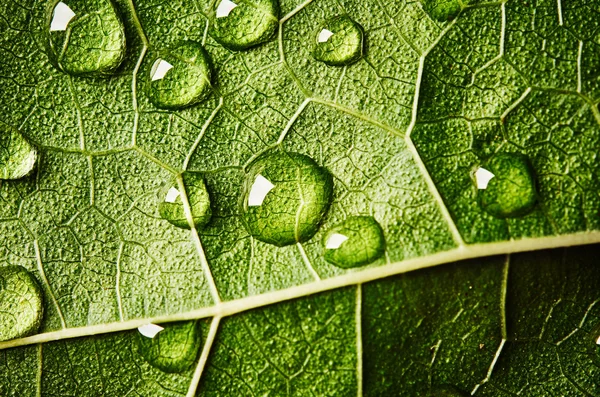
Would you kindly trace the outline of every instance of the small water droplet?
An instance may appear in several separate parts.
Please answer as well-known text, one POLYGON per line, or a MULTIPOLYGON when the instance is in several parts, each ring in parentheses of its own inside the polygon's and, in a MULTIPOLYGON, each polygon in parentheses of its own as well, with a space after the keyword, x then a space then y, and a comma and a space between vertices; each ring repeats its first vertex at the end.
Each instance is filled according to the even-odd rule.
POLYGON ((241 200, 241 210, 243 223, 249 233, 261 241, 279 246, 288 245, 309 240, 317 231, 323 218, 331 203, 333 192, 333 179, 331 174, 308 156, 293 152, 271 151, 257 158, 250 166, 244 182, 241 200))
POLYGON ((33 145, 17 130, 11 127, 3 126, 0 129, 0 179, 9 179, 7 180, 19 179, 29 174, 33 169, 37 160, 37 151, 33 145))
POLYGON ((323 242, 325 249, 325 259, 329 262, 341 268, 349 268, 361 266, 371 263, 379 258, 384 254, 385 248, 385 240, 383 231, 380 225, 373 217, 367 216, 352 216, 328 230, 324 237, 323 242))
POLYGON ((356 22, 346 15, 342 15, 327 20, 318 28, 312 54, 315 59, 331 66, 344 66, 352 64, 358 61, 363 56, 364 48, 364 31, 361 25, 356 22))
POLYGON ((159 325, 150 323, 151 324, 146 324, 139 327, 138 328, 139 333, 145 337, 150 338, 154 338, 157 334, 163 330, 164 330, 164 327, 160 326, 159 325))
POLYGON ((215 40, 228 49, 237 51, 244 50, 269 41, 273 36, 278 26, 279 5, 277 0, 260 0, 256 1, 240 0, 222 0, 216 2, 212 13, 210 30, 210 34, 215 40))
POLYGON ((38 283, 31 273, 21 266, 8 266, 0 268, 0 341, 10 340, 15 338, 27 336, 37 332, 40 326, 43 315, 43 295, 38 283))
POLYGON ((92 3, 79 0, 50 1, 47 11, 47 35, 46 46, 49 59, 57 68, 69 74, 81 76, 103 76, 112 74, 120 65, 125 57, 126 43, 124 25, 113 3, 109 0, 96 0, 92 3))
POLYGON ((425 11, 431 18, 441 22, 443 22, 454 19, 461 9, 461 4, 466 5, 471 1, 467 0, 421 0, 421 2, 425 11))
POLYGON ((148 337, 138 333, 138 351, 149 364, 167 373, 178 373, 186 370, 195 362, 198 352, 202 343, 201 338, 201 330, 197 321, 188 321, 190 322, 171 323, 162 325, 163 329, 153 337, 148 337))
MULTIPOLYGON (((212 214, 210 203, 210 197, 205 185, 203 177, 201 173, 193 172, 183 172, 181 176, 189 203, 195 228, 201 228, 209 222, 212 214)), ((190 229, 190 227, 185 212, 181 190, 176 178, 161 191, 161 201, 159 202, 158 209, 161 217, 177 227, 190 229)))
MULTIPOLYGON (((480 188, 478 183, 478 200, 482 209, 488 213, 498 218, 505 218, 523 216, 532 210, 537 200, 537 195, 534 171, 527 157, 516 153, 499 153, 492 156, 482 167, 494 176, 489 179, 484 188, 480 188)), ((474 176, 477 178, 477 171, 474 176)))
POLYGON ((205 99, 210 93, 213 72, 209 55, 199 42, 186 41, 173 48, 161 51, 160 56, 156 58, 150 71, 150 83, 147 91, 150 101, 157 107, 165 109, 176 110, 182 109, 198 103, 205 99))

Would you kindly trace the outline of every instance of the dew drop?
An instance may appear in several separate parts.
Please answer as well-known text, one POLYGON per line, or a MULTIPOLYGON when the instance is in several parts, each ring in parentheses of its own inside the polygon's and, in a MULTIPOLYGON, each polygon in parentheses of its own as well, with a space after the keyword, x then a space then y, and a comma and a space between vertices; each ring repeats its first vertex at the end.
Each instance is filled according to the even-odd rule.
POLYGON ((478 200, 482 209, 488 213, 498 218, 506 218, 522 216, 531 211, 536 203, 537 197, 535 178, 533 169, 527 157, 516 153, 499 153, 494 155, 481 167, 475 173, 475 177, 478 188, 478 200), (486 171, 482 177, 482 168, 486 171), (481 184, 481 177, 486 182, 481 184), (488 179, 490 173, 493 176, 488 179))
POLYGON ((261 241, 278 246, 283 246, 306 241, 313 237, 330 205, 333 193, 333 179, 331 174, 308 156, 293 152, 271 151, 257 158, 250 166, 243 185, 240 205, 243 223, 249 233, 261 241))
POLYGON ((423 8, 428 15, 433 19, 438 21, 443 22, 454 19, 461 9, 461 4, 466 5, 471 1, 467 0, 421 0, 423 8))
POLYGON ((43 315, 43 301, 42 292, 38 283, 30 272, 20 266, 7 266, 0 268, 0 341, 10 340, 15 338, 27 336, 37 332, 40 326, 43 315))
POLYGON ((313 49, 312 54, 315 59, 331 66, 344 66, 352 64, 358 61, 363 56, 364 48, 364 31, 361 25, 356 22, 346 15, 341 15, 324 21, 321 26, 317 29, 316 38, 313 49))
POLYGON ((209 33, 214 39, 226 48, 237 51, 244 50, 269 41, 273 36, 279 23, 278 19, 279 7, 277 0, 258 0, 254 1, 242 0, 217 0, 214 8, 212 12, 211 23, 209 33))
POLYGON ((138 328, 139 333, 143 336, 149 338, 154 338, 157 334, 163 330, 165 328, 159 325, 150 323, 151 324, 146 324, 139 327, 138 328))
MULTIPOLYGON (((186 195, 189 201, 194 226, 198 229, 206 225, 210 220, 212 213, 210 203, 210 197, 205 185, 203 177, 201 173, 193 172, 183 172, 181 176, 186 191, 186 195)), ((177 227, 191 229, 185 213, 181 189, 175 177, 160 193, 161 200, 158 206, 159 213, 161 217, 177 227)))
POLYGON ((323 239, 323 243, 325 250, 325 259, 336 266, 343 268, 349 268, 361 266, 371 263, 382 256, 385 250, 385 240, 382 228, 374 218, 369 216, 352 216, 328 230, 323 239))
POLYGON ((72 75, 83 76, 104 76, 113 74, 120 65, 125 57, 126 43, 124 25, 114 5, 111 0, 96 0, 92 2, 81 0, 50 1, 47 11, 47 35, 46 46, 49 59, 58 69, 72 75))
POLYGON ((138 351, 149 364, 167 373, 178 373, 186 370, 194 363, 202 342, 201 339, 201 330, 197 321, 163 324, 161 331, 150 337, 146 336, 141 332, 138 333, 138 351))
POLYGON ((34 168, 37 158, 37 151, 33 145, 17 130, 11 127, 3 126, 0 129, 0 179, 4 179, 8 180, 19 179, 29 174, 34 168))
POLYGON ((160 56, 156 58, 150 71, 150 81, 147 93, 150 100, 156 107, 165 109, 176 110, 182 109, 198 103, 207 98, 210 93, 213 72, 209 55, 200 43, 192 41, 186 41, 173 48, 161 52, 160 56))

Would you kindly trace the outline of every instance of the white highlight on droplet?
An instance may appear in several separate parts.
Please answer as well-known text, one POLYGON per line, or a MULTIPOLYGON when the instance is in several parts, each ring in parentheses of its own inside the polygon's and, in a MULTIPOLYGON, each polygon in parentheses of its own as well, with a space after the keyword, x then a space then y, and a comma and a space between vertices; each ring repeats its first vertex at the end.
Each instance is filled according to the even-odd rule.
POLYGON ((348 241, 348 237, 344 235, 336 233, 333 233, 328 239, 326 243, 326 249, 336 249, 340 247, 347 239, 348 241))
POLYGON ((596 344, 600 345, 600 337, 599 335, 596 341, 596 344))
POLYGON ((248 199, 248 206, 261 206, 268 193, 276 186, 271 182, 261 175, 258 175, 255 180, 251 188, 248 199))
POLYGON ((229 0, 222 0, 216 10, 216 17, 219 18, 227 17, 231 12, 232 10, 238 6, 238 5, 233 2, 229 0))
POLYGON ((144 336, 149 338, 153 338, 160 332, 164 329, 164 328, 156 324, 149 323, 151 324, 146 324, 139 327, 138 326, 138 331, 144 336))
POLYGON ((318 38, 318 42, 320 43, 327 42, 334 34, 334 33, 327 29, 323 29, 319 34, 318 38))
POLYGON ((50 31, 65 31, 69 23, 76 15, 69 6, 62 2, 59 2, 54 9, 53 14, 53 18, 50 27, 50 31))
POLYGON ((482 190, 487 188, 489 182, 495 175, 486 169, 479 167, 475 173, 475 178, 477 186, 478 189, 482 190))
POLYGON ((167 72, 173 68, 173 65, 172 65, 168 62, 162 59, 157 59, 153 65, 151 69, 151 81, 153 81, 163 79, 167 72))
POLYGON ((165 202, 170 203, 174 203, 179 196, 180 194, 179 190, 173 187, 171 187, 168 191, 165 200, 165 202))

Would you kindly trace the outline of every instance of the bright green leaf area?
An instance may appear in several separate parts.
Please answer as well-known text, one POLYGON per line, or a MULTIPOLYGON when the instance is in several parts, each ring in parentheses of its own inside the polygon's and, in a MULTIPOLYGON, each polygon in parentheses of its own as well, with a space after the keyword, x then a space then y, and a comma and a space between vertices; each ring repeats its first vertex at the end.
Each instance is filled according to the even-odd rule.
POLYGON ((321 290, 328 279, 346 276, 357 269, 341 269, 326 261, 322 242, 327 230, 351 216, 372 216, 381 226, 387 244, 384 255, 359 271, 364 280, 374 278, 375 272, 406 260, 422 258, 437 263, 450 261, 444 254, 465 243, 460 255, 487 255, 486 247, 472 248, 473 243, 501 243, 504 251, 527 236, 532 246, 546 236, 569 237, 568 244, 600 240, 599 126, 600 52, 597 24, 600 4, 582 1, 518 1, 483 3, 464 8, 452 22, 431 20, 418 1, 352 1, 316 0, 306 4, 291 0, 281 0, 277 33, 262 45, 243 51, 229 51, 211 37, 208 19, 214 4, 183 1, 115 1, 115 9, 124 23, 126 50, 123 61, 110 78, 74 77, 55 68, 46 55, 46 1, 17 2, 1 0, 0 29, 0 122, 18 130, 37 148, 38 157, 34 173, 20 180, 0 181, 0 266, 21 265, 33 274, 43 290, 45 306, 41 332, 107 324, 107 331, 122 321, 181 315, 225 301, 262 298, 265 293, 307 285, 307 293, 321 290), (252 238, 242 223, 239 202, 248 168, 259 155, 275 148, 308 156, 333 176, 333 201, 314 236, 304 243, 280 247, 252 238), (212 89, 201 103, 175 112, 158 108, 148 99, 148 83, 156 56, 186 40, 202 44, 212 62, 212 89), (497 152, 521 153, 529 159, 537 177, 538 198, 526 216, 502 219, 481 210, 471 172, 497 152), (162 189, 184 170, 202 174, 211 203, 211 221, 200 230, 184 230, 162 218, 157 207, 162 189), (327 20, 344 13, 365 29, 364 56, 351 66, 330 67, 311 56, 315 31, 327 20))
MULTIPOLYGON (((362 285, 331 291, 238 314, 221 320, 199 383, 192 379, 196 363, 187 371, 170 375, 147 364, 137 350, 138 331, 131 331, 2 350, 0 354, 0 365, 11 369, 0 373, 0 392, 5 396, 78 396, 122 396, 128 393, 141 396, 183 396, 195 390, 198 396, 357 396, 414 396, 600 396, 600 348, 597 343, 600 333, 600 271, 597 261, 600 245, 581 248, 559 249, 465 261, 430 269, 425 269, 362 285)), ((209 320, 200 323, 203 340, 209 333, 209 320)))

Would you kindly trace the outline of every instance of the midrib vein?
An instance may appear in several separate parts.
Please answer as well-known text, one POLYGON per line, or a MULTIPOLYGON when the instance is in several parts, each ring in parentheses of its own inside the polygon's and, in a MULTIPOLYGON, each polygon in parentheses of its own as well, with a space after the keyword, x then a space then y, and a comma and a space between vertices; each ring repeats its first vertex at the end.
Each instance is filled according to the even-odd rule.
POLYGON ((414 258, 378 267, 365 269, 326 279, 263 294, 224 302, 195 310, 182 313, 129 320, 104 324, 100 324, 48 332, 8 341, 0 342, 0 349, 8 348, 65 339, 134 329, 149 322, 158 323, 189 320, 212 317, 225 317, 249 310, 318 293, 339 288, 368 282, 410 271, 435 266, 440 264, 481 257, 578 245, 600 243, 600 232, 586 232, 569 235, 523 239, 521 240, 469 245, 422 257, 414 258))

